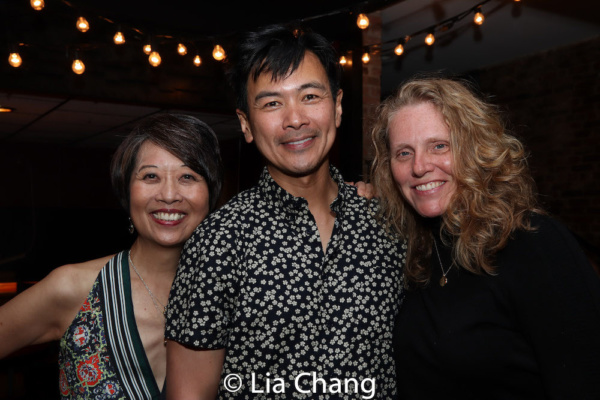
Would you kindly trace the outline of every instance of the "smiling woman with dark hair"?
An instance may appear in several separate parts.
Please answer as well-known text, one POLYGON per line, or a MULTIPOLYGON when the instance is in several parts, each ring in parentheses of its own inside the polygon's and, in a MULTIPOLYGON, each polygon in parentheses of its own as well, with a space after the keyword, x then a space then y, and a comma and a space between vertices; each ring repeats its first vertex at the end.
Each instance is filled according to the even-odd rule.
POLYGON ((130 216, 130 232, 138 234, 131 249, 107 257, 57 268, 41 281, 0 308, 0 358, 26 346, 60 339, 60 395, 66 399, 96 399, 101 398, 156 399, 163 397, 166 372, 166 349, 164 339, 165 309, 183 244, 215 205, 220 193, 222 174, 219 146, 215 135, 208 125, 190 116, 162 114, 143 120, 123 141, 114 155, 111 170, 113 186, 122 204, 130 216))
POLYGON ((413 78, 404 84, 380 106, 372 137, 377 152, 373 166, 373 183, 380 193, 382 223, 408 240, 407 259, 404 271, 408 290, 397 319, 394 336, 399 396, 403 399, 600 399, 600 282, 570 232, 537 207, 534 183, 529 173, 524 148, 520 141, 508 133, 495 107, 483 101, 463 82, 434 76, 413 78))

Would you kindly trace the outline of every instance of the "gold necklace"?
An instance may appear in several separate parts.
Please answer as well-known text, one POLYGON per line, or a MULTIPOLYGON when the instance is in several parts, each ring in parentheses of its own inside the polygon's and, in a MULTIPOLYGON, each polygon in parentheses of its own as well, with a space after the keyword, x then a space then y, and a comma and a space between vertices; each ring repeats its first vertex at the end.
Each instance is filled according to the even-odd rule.
POLYGON ((135 272, 145 287, 149 294, 153 303, 155 308, 160 315, 166 320, 166 306, 162 304, 159 299, 155 296, 140 274, 135 266, 132 261, 131 255, 131 251, 129 251, 128 254, 128 260, 130 264, 133 268, 135 272), (161 312, 159 308, 159 303, 163 311, 161 312))
POLYGON ((438 259, 442 273, 442 277, 441 277, 439 282, 440 286, 444 286, 448 283, 447 274, 451 269, 454 264, 453 262, 446 272, 444 270, 443 265, 440 257, 435 238, 434 239, 434 245, 438 259))

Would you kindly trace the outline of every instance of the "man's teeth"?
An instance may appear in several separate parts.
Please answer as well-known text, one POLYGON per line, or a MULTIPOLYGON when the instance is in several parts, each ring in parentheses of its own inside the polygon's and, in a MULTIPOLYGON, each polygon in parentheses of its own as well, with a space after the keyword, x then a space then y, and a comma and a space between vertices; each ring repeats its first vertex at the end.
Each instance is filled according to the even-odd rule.
POLYGON ((185 217, 185 214, 178 213, 174 213, 156 212, 157 213, 153 213, 153 216, 158 219, 166 221, 175 221, 180 220, 185 217))
POLYGON ((431 190, 444 184, 444 182, 440 181, 436 181, 438 182, 432 182, 425 184, 416 186, 416 190, 420 191, 424 191, 431 190))
POLYGON ((311 137, 298 141, 290 142, 288 142, 288 144, 293 145, 301 144, 306 142, 312 139, 311 137))

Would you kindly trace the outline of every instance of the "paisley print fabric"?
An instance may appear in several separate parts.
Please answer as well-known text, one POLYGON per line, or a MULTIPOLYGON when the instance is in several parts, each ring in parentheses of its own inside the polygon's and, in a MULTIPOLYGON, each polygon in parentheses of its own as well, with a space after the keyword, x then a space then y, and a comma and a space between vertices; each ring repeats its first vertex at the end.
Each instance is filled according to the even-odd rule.
POLYGON ((137 329, 131 296, 131 286, 126 252, 121 252, 112 259, 102 269, 82 307, 60 341, 59 364, 59 385, 62 398, 72 400, 94 399, 98 400, 121 399, 158 399, 162 398, 148 362, 137 329))
POLYGON ((61 396, 65 399, 115 399, 122 398, 123 394, 106 342, 100 296, 98 290, 100 286, 99 281, 96 280, 91 291, 73 322, 61 340, 59 360, 59 381, 61 396))

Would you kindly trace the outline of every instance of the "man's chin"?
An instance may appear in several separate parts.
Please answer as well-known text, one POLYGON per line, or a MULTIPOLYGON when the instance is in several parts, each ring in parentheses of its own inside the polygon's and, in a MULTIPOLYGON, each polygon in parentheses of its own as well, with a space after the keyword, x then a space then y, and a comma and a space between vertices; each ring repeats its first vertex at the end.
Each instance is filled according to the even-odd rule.
MULTIPOLYGON (((310 176, 315 174, 319 172, 324 166, 328 160, 324 159, 317 163, 303 165, 287 166, 283 167, 277 166, 271 163, 268 164, 269 171, 272 175, 275 174, 280 174, 294 178, 301 178, 310 176)), ((328 162, 327 167, 328 169, 328 162)))

